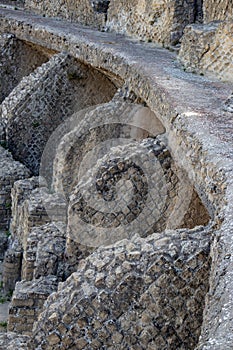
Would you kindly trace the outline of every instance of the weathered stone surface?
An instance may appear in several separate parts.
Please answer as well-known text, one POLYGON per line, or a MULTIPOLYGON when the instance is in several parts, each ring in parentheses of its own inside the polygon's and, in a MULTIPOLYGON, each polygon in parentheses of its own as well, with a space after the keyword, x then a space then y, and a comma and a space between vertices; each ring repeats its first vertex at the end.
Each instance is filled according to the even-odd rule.
POLYGON ((8 312, 9 306, 9 302, 11 297, 10 294, 6 293, 5 292, 3 286, 3 278, 2 274, 3 270, 2 258, 0 261, 0 303, 0 334, 3 333, 5 333, 7 330, 8 312))
POLYGON ((183 30, 186 25, 197 21, 202 18, 202 6, 201 1, 187 0, 172 1, 168 4, 166 0, 158 1, 159 0, 142 1, 135 0, 119 1, 115 0, 107 1, 100 0, 96 1, 87 0, 83 1, 75 1, 71 0, 65 1, 57 1, 54 3, 47 1, 40 2, 33 0, 26 0, 25 4, 26 8, 48 16, 56 17, 60 17, 74 21, 81 24, 90 26, 98 29, 113 30, 119 33, 123 33, 144 40, 154 41, 164 45, 176 44, 182 35, 183 30))
POLYGON ((28 235, 25 249, 23 254, 22 273, 22 279, 29 281, 33 279, 37 279, 44 276, 50 275, 54 275, 58 277, 58 280, 63 280, 65 272, 64 271, 64 265, 65 239, 65 225, 61 223, 57 222, 38 227, 38 228, 34 227, 28 235))
MULTIPOLYGON (((10 226, 10 230, 15 238, 15 236, 21 237, 24 233, 21 233, 22 229, 21 227, 23 223, 21 217, 22 215, 24 202, 29 198, 32 191, 38 187, 39 187, 39 178, 37 177, 33 177, 23 180, 15 181, 14 185, 11 192, 12 202, 12 216, 10 226)), ((41 188, 42 186, 42 181, 41 183, 41 188)))
POLYGON ((203 7, 204 21, 207 23, 212 21, 221 20, 232 19, 233 17, 233 4, 231 0, 203 0, 203 7))
POLYGON ((83 174, 70 197, 68 213, 68 233, 73 240, 91 247, 110 244, 121 239, 130 238, 135 231, 143 237, 155 232, 161 232, 165 229, 184 227, 192 228, 199 224, 207 224, 209 220, 208 212, 204 215, 205 209, 201 203, 200 213, 202 212, 203 222, 199 221, 202 216, 191 217, 191 213, 188 209, 193 206, 192 199, 192 193, 193 189, 189 181, 185 180, 185 175, 177 170, 169 152, 164 144, 157 139, 148 138, 142 141, 122 144, 111 147, 108 152, 97 158, 88 172, 83 174), (189 227, 184 218, 188 212, 189 223, 194 222, 189 227), (182 212, 182 204, 184 207, 182 212))
POLYGON ((8 244, 8 237, 6 233, 4 232, 0 232, 0 260, 3 260, 5 251, 6 251, 8 244))
POLYGON ((30 346, 34 349, 56 349, 64 348, 69 344, 70 348, 87 349, 93 346, 97 338, 101 348, 124 349, 137 347, 144 350, 150 347, 156 349, 193 349, 198 340, 202 318, 205 294, 208 289, 208 278, 210 262, 209 257, 209 234, 201 229, 190 231, 168 231, 161 235, 155 234, 142 240, 138 235, 131 240, 124 240, 112 246, 101 248, 81 262, 77 272, 72 274, 66 282, 59 285, 58 292, 50 296, 34 329, 30 346), (52 333, 58 337, 56 343, 52 333))
MULTIPOLYGON (((147 137, 150 133, 154 136, 164 133, 165 129, 155 114, 150 109, 138 104, 125 101, 117 97, 106 104, 100 105, 76 114, 68 122, 68 130, 62 127, 63 134, 55 134, 60 141, 57 145, 55 158, 53 168, 53 187, 56 192, 64 193, 65 196, 69 197, 80 176, 90 169, 95 163, 99 156, 105 155, 110 147, 122 142, 124 143, 123 139, 128 140, 135 139, 139 140, 147 137), (88 156, 92 157, 89 160, 88 156)), ((48 149, 50 150, 55 144, 49 142, 48 149)))
POLYGON ((65 220, 66 204, 58 194, 51 194, 45 186, 43 181, 40 183, 42 187, 36 187, 39 185, 38 178, 33 177, 29 179, 15 182, 14 188, 12 192, 13 208, 13 215, 11 228, 12 238, 18 240, 22 247, 25 248, 27 243, 27 237, 32 227, 37 227, 53 221, 61 221, 65 220))
MULTIPOLYGON (((9 29, 22 39, 29 38, 33 42, 40 42, 59 51, 65 48, 76 57, 101 70, 106 71, 109 76, 123 79, 142 101, 145 101, 150 108, 158 113, 166 128, 170 148, 176 163, 185 169, 216 223, 211 246, 212 266, 210 277, 210 289, 207 295, 199 349, 212 350, 226 349, 231 350, 233 342, 231 329, 232 299, 233 282, 232 275, 232 205, 233 201, 232 160, 232 117, 229 112, 223 112, 223 104, 232 91, 232 86, 183 72, 174 64, 175 55, 156 49, 150 45, 136 43, 111 34, 99 33, 62 22, 11 11, 0 10, 4 18, 1 18, 1 30, 9 29)), ((58 335, 53 330, 49 336, 52 346, 58 346, 58 335)), ((82 338, 77 340, 77 344, 81 347, 85 346, 86 340, 82 338)), ((105 276, 99 274, 96 283, 100 285, 105 276)), ((85 274, 86 278, 90 278, 93 274, 90 268, 85 274)), ((95 340, 92 346, 100 348, 102 344, 95 340)), ((70 348, 72 341, 71 336, 67 341, 65 346, 70 348)), ((114 335, 114 341, 119 341, 120 336, 117 331, 114 335)), ((58 331, 64 333, 65 326, 59 326, 58 331)), ((98 260, 97 264, 100 268, 104 260, 98 260)), ((101 332, 101 340, 106 336, 106 332, 101 332)), ((51 319, 56 319, 56 314, 51 314, 51 319)), ((85 324, 85 320, 81 319, 79 325, 85 324)), ((143 315, 143 320, 147 319, 148 315, 143 315)), ((154 343, 147 346, 153 349, 154 343)), ((124 268, 128 268, 129 264, 125 263, 124 268)), ((134 254, 139 257, 139 251, 134 254)), ((113 348, 113 342, 108 349, 113 348)), ((164 342, 161 337, 160 345, 164 342)))
MULTIPOLYGON (((37 227, 53 221, 66 221, 66 204, 58 194, 50 194, 47 188, 42 186, 44 181, 41 181, 41 188, 36 188, 39 184, 39 179, 35 177, 25 180, 20 180, 16 182, 12 193, 13 209, 12 213, 13 215, 11 227, 11 239, 9 242, 9 246, 4 258, 3 282, 4 290, 14 290, 15 282, 20 280, 22 274, 26 279, 30 280, 34 272, 34 262, 37 257, 37 247, 35 247, 34 258, 30 262, 31 250, 31 245, 30 247, 31 237, 29 234, 32 229, 32 236, 36 226, 37 227), (23 269, 21 272, 22 264, 23 260, 23 269)), ((48 263, 49 245, 47 254, 45 249, 41 251, 42 255, 44 254, 44 261, 39 258, 37 274, 41 274, 40 270, 46 268, 42 265, 48 263)), ((54 254, 54 262, 58 262, 55 249, 54 254)), ((55 265, 50 268, 56 270, 60 268, 55 265)), ((63 255, 61 250, 57 246, 57 248, 61 255, 63 255)), ((39 236, 34 243, 38 244, 39 236)), ((43 238, 40 243, 43 245, 48 243, 43 243, 43 238)), ((47 225, 45 228, 45 232, 47 232, 47 225)), ((56 225, 54 230, 56 233, 56 225)), ((62 273, 60 270, 60 276, 62 273)), ((53 233, 52 226, 51 229, 53 233)))
POLYGON ((23 79, 20 83, 5 100, 2 105, 2 123, 5 124, 7 145, 12 152, 15 158, 26 164, 33 173, 39 175, 40 159, 47 141, 52 133, 62 122, 76 111, 88 106, 102 102, 106 102, 115 93, 115 88, 113 84, 99 73, 92 70, 88 71, 86 67, 77 62, 65 53, 61 53, 54 56, 46 63, 40 67, 33 73, 23 79))
POLYGON ((29 0, 25 0, 25 8, 47 16, 64 18, 73 21, 77 22, 83 25, 88 25, 98 29, 102 29, 105 24, 105 19, 109 1, 101 0, 94 1, 86 0, 66 0, 68 1, 60 0, 55 2, 47 1, 48 0, 43 1, 29 0))
POLYGON ((15 161, 10 153, 2 147, 0 145, 0 161, 1 165, 0 170, 0 189, 1 187, 0 194, 0 229, 9 230, 9 223, 11 215, 11 209, 12 205, 11 198, 11 190, 15 181, 28 177, 29 177, 30 173, 28 169, 24 165, 19 162, 15 161))
POLYGON ((196 12, 195 1, 170 1, 169 4, 165 1, 152 0, 148 1, 130 0, 125 1, 111 0, 110 3, 108 13, 108 18, 106 26, 111 30, 122 33, 148 41, 158 42, 163 45, 176 44, 182 35, 184 27, 188 24, 195 22, 196 12))
POLYGON ((224 105, 223 108, 225 111, 233 113, 233 93, 226 99, 228 100, 224 101, 224 105))
POLYGON ((25 335, 20 335, 16 333, 9 332, 5 334, 0 333, 0 349, 3 350, 16 350, 14 349, 21 350, 28 350, 27 343, 29 337, 25 335))
POLYGON ((20 280, 21 275, 22 253, 22 249, 21 244, 17 241, 19 240, 13 240, 15 241, 10 240, 9 245, 10 246, 7 250, 4 256, 3 267, 3 279, 2 277, 4 291, 6 292, 13 291, 15 286, 15 283, 20 280))
POLYGON ((56 276, 49 276, 43 277, 34 281, 22 281, 17 283, 14 292, 9 310, 8 331, 12 332, 11 331, 22 334, 29 334, 32 330, 33 324, 37 319, 42 309, 44 303, 48 296, 52 293, 57 290, 57 286, 58 282, 56 276))
POLYGON ((215 22, 208 24, 187 26, 182 40, 181 48, 179 54, 179 58, 187 71, 205 74, 213 77, 216 76, 225 81, 233 82, 233 21, 228 21, 226 22, 215 22))
POLYGON ((0 73, 1 77, 0 86, 0 101, 1 103, 18 84, 23 77, 28 75, 44 62, 46 62, 51 54, 51 52, 45 48, 33 45, 27 42, 18 40, 14 35, 5 33, 0 36, 0 73), (4 82, 7 81, 7 84, 4 82))

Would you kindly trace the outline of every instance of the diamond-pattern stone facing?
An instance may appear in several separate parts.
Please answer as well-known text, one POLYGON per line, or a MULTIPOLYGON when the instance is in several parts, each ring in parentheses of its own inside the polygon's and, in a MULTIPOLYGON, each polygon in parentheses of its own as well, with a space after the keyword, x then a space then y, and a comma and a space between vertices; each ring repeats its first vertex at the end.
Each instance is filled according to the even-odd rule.
POLYGON ((144 239, 136 235, 130 240, 123 240, 111 246, 100 248, 80 263, 76 272, 71 275, 64 283, 59 285, 58 292, 50 296, 46 302, 42 313, 34 329, 29 348, 38 349, 100 349, 126 349, 130 348, 141 349, 194 349, 199 337, 205 295, 208 290, 208 280, 210 263, 209 252, 209 233, 200 228, 191 231, 183 230, 165 232, 161 235, 156 233, 144 239))

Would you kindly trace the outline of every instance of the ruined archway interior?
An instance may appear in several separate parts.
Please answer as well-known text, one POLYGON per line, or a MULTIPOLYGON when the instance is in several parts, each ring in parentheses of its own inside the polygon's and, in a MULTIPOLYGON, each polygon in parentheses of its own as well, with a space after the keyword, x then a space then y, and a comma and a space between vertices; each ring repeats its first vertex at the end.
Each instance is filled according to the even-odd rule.
POLYGON ((4 57, 2 70, 10 83, 2 86, 2 138, 1 157, 2 161, 1 228, 10 233, 9 241, 2 234, 3 284, 5 292, 13 291, 8 320, 8 331, 30 336, 27 340, 29 348, 57 349, 61 341, 65 348, 86 349, 108 348, 127 349, 195 349, 200 334, 205 296, 208 290, 208 279, 210 267, 209 244, 213 220, 185 170, 178 167, 172 147, 168 142, 165 129, 155 112, 151 111, 142 100, 117 77, 110 78, 64 53, 56 53, 19 40, 9 35, 3 35, 1 53, 4 57), (10 50, 18 52, 16 63, 6 63, 10 50), (31 64, 21 65, 29 54, 31 64), (17 76, 8 69, 12 66, 17 67, 17 76))

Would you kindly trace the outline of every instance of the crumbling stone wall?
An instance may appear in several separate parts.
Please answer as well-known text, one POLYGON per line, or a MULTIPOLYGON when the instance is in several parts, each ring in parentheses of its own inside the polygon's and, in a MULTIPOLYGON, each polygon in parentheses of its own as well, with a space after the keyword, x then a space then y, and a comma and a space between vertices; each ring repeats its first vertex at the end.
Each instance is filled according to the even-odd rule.
POLYGON ((174 172, 172 161, 167 149, 158 140, 148 139, 138 144, 130 143, 110 149, 106 155, 98 159, 97 164, 81 177, 71 193, 68 212, 67 240, 66 253, 72 272, 76 270, 78 261, 95 247, 102 244, 107 245, 130 236, 136 230, 141 236, 146 236, 153 232, 164 231, 168 218, 174 208, 179 185, 177 176, 174 172), (159 194, 154 192, 149 183, 150 170, 154 182, 159 189, 159 194), (146 162, 150 164, 151 169, 146 168, 146 162), (83 222, 87 224, 82 229, 83 222), (152 157, 147 157, 149 152, 152 157), (106 205, 101 202, 106 200, 106 205), (162 168, 160 172, 157 166, 162 168), (131 198, 127 198, 130 192, 131 198), (80 250, 82 253, 77 254, 80 250))
MULTIPOLYGON (((59 294, 50 299, 46 306, 52 305, 42 315, 42 332, 39 324, 35 334, 40 338, 33 337, 31 348, 40 347, 42 338, 46 347, 59 348, 62 339, 61 334, 65 334, 64 347, 87 348, 91 345, 98 348, 105 343, 109 343, 109 347, 120 349, 121 343, 136 347, 135 340, 135 332, 128 340, 126 335, 135 330, 141 346, 150 349, 161 345, 167 347, 172 345, 186 349, 190 346, 195 347, 202 321, 202 308, 208 285, 209 262, 201 271, 202 262, 208 260, 208 247, 203 248, 203 232, 197 238, 196 244, 187 244, 182 230, 175 233, 181 235, 181 243, 173 237, 167 241, 166 232, 164 237, 159 236, 165 246, 164 250, 157 252, 164 257, 162 263, 153 266, 153 262, 157 260, 156 250, 161 244, 152 244, 151 248, 142 242, 143 248, 124 247, 117 257, 117 263, 112 258, 112 252, 95 255, 80 263, 80 274, 73 274, 64 286, 64 294, 61 287, 59 294), (145 297, 137 303, 137 292, 149 283, 156 278, 155 292, 150 290, 148 294, 155 298, 144 303, 145 297), (153 274, 143 273, 146 269, 140 265, 143 261, 143 252, 147 249, 154 252, 149 256, 149 266, 152 260, 153 274), (179 320, 173 314, 173 309, 183 312, 181 321, 187 309, 186 329, 180 328, 179 320), (187 261, 189 254, 193 254, 194 245, 202 250, 195 269, 195 263, 187 261), (102 325, 95 318, 96 334, 91 333, 94 328, 91 323, 86 326, 86 317, 90 320, 95 311, 98 315, 100 309, 102 325), (117 317, 116 308, 125 312, 125 319, 120 317, 111 325, 108 311, 117 317), (118 294, 113 293, 119 291, 120 301, 127 300, 134 307, 127 311, 127 307, 118 302, 118 294), (184 289, 179 278, 174 281, 169 275, 173 272, 186 281, 184 289), (70 319, 70 325, 77 314, 81 316, 73 328, 66 327, 70 319), (94 275, 103 262, 107 264, 103 268, 104 276, 94 275), (127 265, 131 259, 137 263, 133 265, 132 273, 128 274, 127 265), (183 264, 177 257, 187 248, 187 254, 183 264), (164 313, 157 318, 157 310, 153 310, 159 304, 164 313), (201 280, 207 283, 203 286, 199 285, 200 280, 196 275, 200 270, 201 280), (173 293, 172 285, 179 286, 179 294, 173 293), (168 302, 171 296, 175 299, 170 310, 168 302), (152 321, 147 311, 152 307, 152 321), (61 321, 63 311, 69 316, 61 321), (71 286, 71 291, 76 290, 78 294, 72 293, 66 286, 71 286), (140 316, 139 328, 134 326, 140 316), (88 331, 84 337, 82 333, 84 327, 88 331), (92 309, 88 309, 87 300, 91 303, 92 309), (77 307, 69 309, 73 301, 77 307), (58 325, 58 334, 54 330, 54 325, 58 325), (117 269, 119 265, 126 269, 121 273, 121 268, 117 269), (165 333, 169 343, 161 336, 165 333), (102 344, 93 339, 98 336, 102 344), (193 326, 191 335, 186 333, 193 326), (97 303, 91 299, 97 295, 97 303), (195 290, 202 291, 197 297, 195 290), (88 267, 81 268, 86 261, 88 267), (168 292, 164 299, 164 289, 168 292), (176 322, 169 327, 171 320, 176 322), (96 289, 92 285, 102 286, 96 289), (106 304, 107 310, 101 309, 106 304), (157 341, 157 327, 159 336, 157 341), (137 290, 134 294, 134 285, 137 290), (58 295, 58 304, 55 302, 58 295), (190 318, 190 309, 193 313, 190 318), (128 327, 127 320, 131 322, 128 327)), ((155 49, 147 51, 146 45, 133 46, 129 41, 122 40, 122 51, 113 50, 114 55, 105 44, 102 51, 97 53, 95 42, 95 33, 91 31, 91 45, 87 48, 78 35, 80 45, 85 53, 80 54, 95 66, 107 67, 114 73, 121 72, 154 110, 162 110, 161 119, 167 124, 170 138, 174 135, 180 159, 177 159, 179 164, 184 160, 190 177, 212 211, 218 228, 222 225, 221 229, 214 232, 211 254, 214 260, 212 266, 210 281, 210 292, 206 299, 205 317, 199 349, 232 349, 232 335, 229 331, 231 325, 228 317, 231 311, 232 271, 230 261, 231 257, 232 219, 232 175, 232 163, 230 158, 232 147, 231 119, 226 118, 228 112, 223 112, 222 105, 230 91, 227 85, 183 73, 172 64, 168 53, 163 52, 161 64, 155 64, 161 57, 155 49), (137 55, 131 54, 123 47, 125 43, 137 48, 137 55), (148 69, 140 69, 145 62, 151 64, 148 69), (105 66, 103 59, 113 58, 105 66), (165 70, 161 66, 170 61, 165 70)), ((27 31, 32 30, 32 38, 46 42, 51 41, 54 46, 62 47, 61 40, 66 36, 51 29, 41 17, 42 26, 35 26, 36 35, 27 23, 27 31)), ((24 29, 28 35, 25 27, 16 20, 11 19, 17 26, 18 33, 24 29)), ((1 22, 6 25, 9 16, 1 22)), ((72 42, 73 48, 78 40, 72 42)))
POLYGON ((204 22, 207 23, 213 21, 220 20, 233 19, 233 4, 232 0, 204 0, 203 3, 204 22))
POLYGON ((74 112, 85 107, 107 101, 111 98, 115 91, 115 87, 108 79, 97 72, 88 69, 66 54, 61 53, 52 57, 49 62, 38 68, 34 73, 23 79, 20 83, 5 100, 2 105, 2 121, 6 129, 6 137, 7 145, 12 152, 15 158, 21 160, 35 174, 39 174, 40 159, 46 143, 53 130, 74 112))
POLYGON ((37 227, 32 228, 28 235, 26 245, 24 249, 23 257, 22 270, 22 279, 28 281, 42 277, 50 275, 56 275, 59 281, 63 280, 65 272, 64 269, 64 260, 65 246, 66 238, 65 240, 66 232, 65 225, 59 222, 55 223, 54 222, 49 224, 37 227))
POLYGON ((30 236, 29 234, 33 228, 43 225, 52 221, 63 221, 65 217, 66 204, 60 196, 51 194, 49 192, 45 187, 37 188, 39 179, 33 178, 32 179, 24 180, 16 182, 12 194, 13 209, 12 214, 13 215, 11 229, 11 239, 9 243, 9 247, 5 255, 3 265, 3 286, 6 291, 13 290, 15 286, 15 282, 20 280, 23 273, 24 278, 28 275, 31 276, 30 265, 29 259, 27 254, 29 249, 28 244, 30 244, 30 236))
POLYGON ((199 338, 205 294, 208 289, 208 280, 210 263, 209 254, 209 234, 201 229, 190 231, 167 231, 163 235, 155 234, 144 239, 136 236, 130 240, 123 240, 111 246, 101 248, 80 263, 77 272, 72 274, 68 280, 59 286, 58 292, 50 296, 46 302, 42 313, 34 329, 30 344, 33 349, 82 349, 95 349, 106 348, 115 350, 128 348, 141 349, 193 349, 199 338))
POLYGON ((32 330, 33 324, 37 319, 42 309, 44 303, 48 296, 57 289, 58 282, 64 280, 65 270, 65 263, 64 259, 65 247, 65 224, 57 222, 38 227, 34 227, 28 235, 23 253, 23 259, 21 271, 21 275, 22 281, 16 284, 9 311, 8 331, 13 331, 22 334, 30 334, 32 330))
POLYGON ((1 333, 0 336, 0 349, 3 350, 7 350, 5 349, 11 350, 16 350, 14 349, 23 350, 29 349, 27 347, 27 344, 29 337, 25 335, 20 335, 16 333, 8 332, 6 333, 1 333))
POLYGON ((0 172, 0 186, 1 190, 0 195, 0 229, 5 230, 9 230, 9 223, 11 215, 11 208, 12 204, 11 199, 11 189, 15 181, 28 177, 29 177, 30 173, 28 169, 22 164, 14 160, 11 154, 6 150, 0 146, 0 161, 1 165, 0 172))
POLYGON ((179 59, 182 63, 187 71, 195 72, 202 74, 206 74, 213 77, 217 77, 225 81, 233 82, 233 54, 232 50, 233 44, 233 21, 228 21, 226 22, 214 23, 199 25, 193 25, 187 26, 185 30, 179 55, 179 59))
POLYGON ((53 2, 49 1, 45 1, 25 0, 25 8, 43 14, 47 16, 64 18, 73 21, 75 21, 83 25, 88 25, 98 29, 100 29, 104 27, 106 15, 107 10, 109 1, 103 0, 92 1, 90 0, 80 0, 76 1, 72 0, 60 0, 53 2))
POLYGON ((0 73, 1 77, 0 86, 0 102, 2 102, 24 77, 28 75, 38 67, 48 60, 52 52, 46 49, 39 46, 33 45, 27 42, 19 40, 12 34, 4 33, 0 35, 0 73), (7 80, 7 84, 5 83, 7 80))
POLYGON ((11 292, 13 291, 15 287, 15 283, 20 280, 22 263, 22 248, 18 241, 16 240, 12 242, 5 253, 4 257, 3 266, 3 277, 2 275, 3 287, 5 291, 6 292, 11 292))
POLYGON ((233 54, 232 50, 233 42, 232 36, 233 30, 233 4, 231 0, 203 0, 203 20, 205 24, 201 25, 194 24, 186 27, 182 39, 181 48, 179 52, 179 59, 187 71, 193 72, 219 78, 225 81, 233 82, 233 54))
POLYGON ((176 44, 180 38, 186 25, 195 21, 198 17, 196 13, 195 1, 190 1, 182 0, 169 2, 165 1, 152 0, 148 1, 134 0, 121 1, 115 0, 111 0, 110 3, 108 13, 108 18, 106 26, 111 30, 122 33, 148 41, 157 42, 164 45, 176 44))
POLYGON ((5 252, 7 248, 8 244, 8 235, 4 232, 0 232, 0 261, 3 260, 5 252))
MULTIPOLYGON (((82 163, 83 158, 96 147, 93 155, 98 160, 98 156, 106 154, 110 146, 115 146, 110 140, 119 138, 140 140, 149 136, 150 132, 155 136, 165 132, 165 128, 153 112, 142 105, 131 102, 118 97, 120 93, 121 89, 119 91, 114 98, 108 103, 99 105, 87 110, 74 114, 73 118, 68 121, 69 129, 62 128, 62 134, 58 129, 58 134, 54 134, 59 140, 54 160, 53 175, 53 189, 57 192, 64 193, 69 198, 73 188, 77 183, 80 176, 87 171, 94 163, 87 159, 82 163), (98 144, 104 143, 102 147, 98 152, 98 144)), ((49 150, 52 147, 53 143, 48 145, 49 150)))
POLYGON ((114 0, 108 1, 101 0, 95 1, 88 0, 82 1, 75 1, 71 0, 65 1, 60 0, 53 3, 46 1, 40 2, 33 0, 26 0, 25 3, 26 8, 48 16, 65 18, 73 21, 99 29, 112 30, 142 39, 148 41, 154 41, 164 45, 176 44, 182 35, 183 29, 187 24, 202 20, 202 1, 188 0, 173 0, 168 3, 166 0, 160 1, 156 0, 144 1, 133 0, 121 1, 114 0))
POLYGON ((23 281, 17 283, 15 289, 12 299, 9 311, 8 330, 10 332, 12 331, 18 333, 27 335, 31 334, 33 324, 38 317, 41 311, 45 301, 49 295, 57 290, 58 282, 56 276, 47 276, 47 277, 39 279, 35 281, 23 281))
MULTIPOLYGON (((68 260, 68 274, 76 270, 78 261, 88 255, 101 242, 109 244, 116 240, 125 238, 136 230, 143 237, 154 232, 161 232, 166 228, 191 227, 208 224, 210 217, 193 187, 182 171, 177 169, 165 144, 157 138, 143 138, 151 134, 164 133, 164 127, 149 108, 115 97, 111 102, 84 112, 84 116, 81 122, 61 138, 58 132, 60 143, 57 149, 54 165, 53 184, 55 190, 63 195, 69 205, 68 214, 68 232, 66 246, 66 256, 68 260), (83 222, 94 227, 89 232, 86 226, 82 230, 83 222), (131 200, 126 196, 132 193, 131 200), (121 204, 114 201, 117 197, 121 204), (190 199, 186 194, 191 192, 190 199)), ((79 121, 79 113, 74 119, 79 121)))
POLYGON ((39 187, 39 178, 37 177, 30 177, 30 178, 22 180, 16 181, 15 180, 14 185, 11 191, 12 203, 12 216, 10 226, 10 230, 12 233, 13 237, 19 237, 19 239, 22 243, 23 231, 22 225, 23 225, 22 219, 22 215, 24 202, 29 198, 32 191, 39 187))

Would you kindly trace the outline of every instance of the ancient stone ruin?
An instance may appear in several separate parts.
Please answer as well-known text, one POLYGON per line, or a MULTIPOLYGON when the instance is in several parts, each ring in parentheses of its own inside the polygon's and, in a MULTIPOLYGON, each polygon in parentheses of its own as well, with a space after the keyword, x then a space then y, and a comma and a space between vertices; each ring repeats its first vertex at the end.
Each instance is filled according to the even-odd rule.
POLYGON ((233 344, 233 141, 233 4, 231 0, 123 0, 68 0, 64 1, 2 0, 0 4, 0 71, 1 75, 0 164, 0 350, 100 349, 117 350, 233 350, 233 344))

